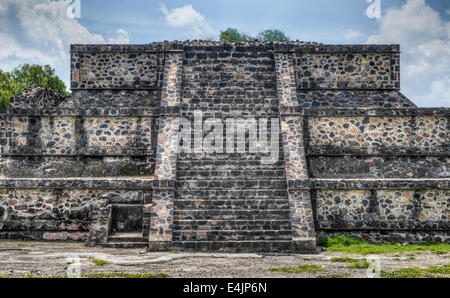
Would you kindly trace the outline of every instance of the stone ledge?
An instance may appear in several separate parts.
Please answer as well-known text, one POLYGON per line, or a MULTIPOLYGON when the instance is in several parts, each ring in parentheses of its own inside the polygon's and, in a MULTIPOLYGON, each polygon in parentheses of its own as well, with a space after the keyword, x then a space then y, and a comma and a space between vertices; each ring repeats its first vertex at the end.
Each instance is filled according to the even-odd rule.
POLYGON ((362 156, 370 156, 389 155, 387 156, 397 155, 404 156, 409 155, 414 156, 418 156, 422 155, 427 156, 433 155, 438 156, 450 156, 450 146, 415 147, 384 146, 374 147, 353 147, 315 146, 311 146, 306 148, 306 155, 309 156, 362 156))
POLYGON ((93 220, 87 219, 80 220, 78 219, 63 219, 59 218, 45 219, 35 219, 40 217, 37 214, 35 218, 32 217, 24 218, 17 217, 17 219, 0 220, 0 230, 3 232, 11 232, 23 230, 33 229, 34 231, 57 232, 89 231, 93 220))
POLYGON ((397 179, 390 178, 386 179, 309 179, 313 189, 339 189, 343 190, 368 189, 372 189, 379 190, 377 189, 392 190, 411 189, 424 190, 429 189, 450 190, 450 178, 434 179, 397 179))
POLYGON ((51 117, 66 116, 81 117, 79 116, 90 117, 116 117, 120 116, 139 117, 152 117, 159 116, 159 108, 152 108, 144 107, 139 109, 135 108, 32 108, 10 108, 8 109, 4 108, 0 111, 2 115, 13 116, 30 116, 28 117, 46 116, 51 117))
POLYGON ((75 91, 79 91, 88 90, 86 91, 95 90, 134 90, 138 91, 147 90, 162 90, 162 87, 159 86, 159 83, 156 85, 145 87, 126 87, 128 86, 120 87, 78 87, 73 84, 72 85, 70 89, 71 90, 75 91))
POLYGON ((369 117, 390 116, 439 116, 450 117, 450 108, 378 108, 308 108, 303 108, 300 106, 282 106, 280 108, 280 114, 285 115, 292 115, 312 117, 347 116, 354 116, 358 117, 365 116, 369 117))
POLYGON ((298 47, 294 49, 294 52, 299 53, 400 53, 400 44, 389 44, 377 45, 373 44, 361 45, 329 45, 319 44, 317 45, 303 45, 298 47))
POLYGON ((146 52, 156 53, 163 52, 162 43, 158 42, 156 43, 136 45, 123 44, 125 45, 107 44, 71 44, 70 48, 70 52, 113 52, 111 53, 120 52, 126 53, 131 52, 135 52, 139 53, 146 52))
POLYGON ((9 189, 90 189, 115 190, 119 189, 138 190, 153 189, 154 184, 155 182, 153 177, 119 177, 97 178, 88 177, 86 178, 0 178, 0 188, 9 189))
POLYGON ((400 45, 396 44, 391 44, 377 45, 373 44, 365 45, 327 45, 315 43, 301 42, 297 42, 293 41, 289 42, 261 42, 257 41, 239 42, 221 42, 199 41, 173 41, 169 42, 156 42, 149 44, 133 45, 125 44, 121 45, 111 44, 72 44, 70 48, 70 52, 135 52, 139 53, 144 52, 152 52, 156 53, 160 52, 177 51, 183 51, 184 47, 227 46, 237 46, 245 48, 250 48, 256 45, 261 46, 265 46, 267 50, 272 50, 279 53, 368 53, 400 53, 400 45))
POLYGON ((450 231, 450 223, 445 220, 433 221, 405 220, 374 220, 366 222, 360 220, 335 222, 331 220, 322 221, 317 219, 316 225, 316 229, 323 230, 347 230, 351 231, 364 230, 390 231, 394 230, 399 231, 450 231))
POLYGON ((66 153, 57 153, 56 150, 59 151, 67 148, 54 148, 46 150, 40 149, 35 148, 37 147, 24 146, 22 147, 17 147, 9 148, 9 152, 2 153, 1 156, 45 156, 60 157, 83 156, 146 156, 153 157, 155 154, 155 150, 146 148, 126 147, 122 148, 114 146, 108 146, 102 147, 98 146, 94 147, 80 148, 81 149, 74 148, 66 153), (55 153, 50 152, 55 149, 55 153))
POLYGON ((0 239, 16 240, 37 241, 73 241, 80 242, 85 241, 88 237, 88 232, 80 232, 78 231, 66 232, 67 231, 57 232, 26 230, 6 231, 0 230, 0 239))

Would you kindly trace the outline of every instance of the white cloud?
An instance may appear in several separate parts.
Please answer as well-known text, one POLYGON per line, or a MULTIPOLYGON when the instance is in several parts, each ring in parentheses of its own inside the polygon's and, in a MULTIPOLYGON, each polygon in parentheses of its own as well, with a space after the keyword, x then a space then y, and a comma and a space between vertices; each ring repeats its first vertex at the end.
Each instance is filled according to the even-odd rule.
POLYGON ((425 0, 409 0, 400 9, 389 9, 381 19, 378 33, 369 37, 366 43, 397 43, 401 44, 402 56, 401 67, 402 91, 415 103, 419 106, 450 106, 450 22, 443 21, 438 12, 426 4, 425 0))
POLYGON ((0 54, 0 69, 9 70, 22 63, 43 64, 49 64, 55 68, 56 72, 68 85, 70 74, 70 58, 69 54, 70 44, 77 43, 129 43, 128 33, 122 29, 118 29, 112 37, 107 40, 101 35, 92 33, 75 19, 67 17, 66 10, 68 5, 68 1, 32 0, 0 0, 0 40, 0 54))
POLYGON ((128 32, 122 29, 118 29, 115 33, 115 36, 113 37, 108 38, 108 43, 115 44, 129 44, 130 42, 130 40, 128 32))
POLYGON ((160 11, 161 10, 165 16, 166 23, 171 27, 188 29, 190 35, 190 39, 194 38, 213 39, 217 36, 217 32, 213 30, 209 23, 205 19, 205 17, 198 12, 190 5, 186 5, 182 7, 171 9, 173 10, 168 10, 165 5, 161 5, 160 11))
POLYGON ((348 41, 350 41, 354 40, 363 36, 363 35, 359 29, 347 29, 343 34, 344 38, 348 41))

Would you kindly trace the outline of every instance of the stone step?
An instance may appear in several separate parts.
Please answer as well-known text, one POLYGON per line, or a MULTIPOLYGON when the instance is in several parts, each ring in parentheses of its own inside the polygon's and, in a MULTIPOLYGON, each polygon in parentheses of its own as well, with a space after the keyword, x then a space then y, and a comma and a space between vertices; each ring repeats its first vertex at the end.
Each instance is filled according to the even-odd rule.
POLYGON ((207 210, 174 210, 174 218, 177 220, 233 220, 245 219, 248 220, 269 220, 274 219, 285 220, 289 219, 290 213, 290 209, 283 209, 245 210, 234 209, 234 210, 209 209, 207 210))
POLYGON ((242 97, 236 96, 234 97, 210 97, 198 98, 200 97, 192 98, 186 98, 182 103, 183 108, 185 104, 189 105, 196 104, 205 104, 203 103, 212 104, 248 104, 246 105, 253 104, 261 104, 279 107, 279 99, 276 97, 262 97, 264 98, 256 97, 242 97))
POLYGON ((279 153, 279 154, 277 159, 272 163, 266 164, 262 163, 263 159, 271 156, 267 153, 249 153, 247 149, 245 153, 209 153, 205 154, 193 153, 182 153, 178 154, 178 161, 189 161, 193 160, 206 161, 256 161, 268 167, 283 161, 284 157, 282 153, 281 147, 279 153))
POLYGON ((208 90, 213 89, 218 90, 216 89, 223 90, 234 89, 249 90, 247 89, 256 90, 261 89, 272 90, 276 90, 276 83, 274 80, 268 81, 241 81, 237 82, 229 81, 230 82, 222 81, 208 81, 204 81, 192 82, 184 82, 183 90, 208 90))
POLYGON ((182 98, 181 102, 187 102, 193 99, 205 99, 209 98, 232 99, 237 98, 256 99, 263 100, 267 98, 278 98, 277 90, 244 90, 240 89, 218 90, 213 89, 205 90, 191 89, 187 90, 182 90, 182 98))
POLYGON ((218 231, 202 230, 184 230, 180 231, 173 231, 173 239, 176 241, 240 241, 263 240, 292 240, 292 231, 283 230, 269 230, 271 231, 263 230, 222 230, 218 231))
POLYGON ((270 253, 290 253, 294 251, 293 242, 288 240, 278 240, 274 241, 268 240, 262 240, 258 241, 253 241, 173 241, 173 248, 178 251, 195 252, 213 252, 236 253, 244 252, 263 253, 265 252, 270 253))
POLYGON ((249 200, 254 199, 258 200, 263 199, 287 199, 287 189, 281 189, 275 190, 271 189, 259 190, 261 189, 250 190, 242 189, 238 190, 234 189, 210 190, 207 189, 201 190, 177 189, 177 199, 195 200, 193 199, 227 200, 244 199, 249 200))
MULTIPOLYGON (((180 170, 264 170, 268 168, 268 165, 261 164, 261 161, 251 160, 187 160, 179 160, 177 163, 177 169, 180 170)), ((270 170, 284 170, 284 161, 279 160, 275 163, 270 165, 270 170)))
MULTIPOLYGON (((268 101, 264 98, 244 99, 240 100, 230 99, 226 99, 219 101, 221 99, 214 99, 216 98, 208 100, 204 99, 186 99, 184 103, 181 104, 181 112, 187 115, 193 115, 193 111, 197 111, 197 108, 207 107, 213 110, 219 110, 224 107, 228 107, 232 110, 241 110, 245 111, 250 110, 263 110, 267 108, 271 109, 274 111, 279 111, 279 106, 276 102, 272 101, 268 101)), ((255 117, 260 118, 265 116, 256 114, 255 117)), ((204 112, 208 112, 207 108, 204 112)))
POLYGON ((252 180, 259 179, 257 180, 268 179, 268 180, 275 179, 285 179, 285 170, 219 170, 189 170, 191 171, 177 170, 177 179, 180 180, 224 180, 231 179, 248 180, 252 180))
POLYGON ((175 209, 187 210, 196 209, 200 210, 217 209, 223 210, 242 209, 256 209, 260 210, 267 209, 289 209, 289 203, 287 199, 283 199, 276 200, 262 199, 252 199, 248 200, 236 199, 227 200, 213 199, 177 199, 175 202, 175 209))
MULTIPOLYGON (((253 104, 244 105, 232 104, 198 104, 194 105, 190 105, 182 108, 179 114, 184 118, 189 120, 192 122, 194 119, 194 112, 201 111, 203 120, 211 118, 220 118, 225 126, 225 119, 232 118, 232 119, 243 118, 251 118, 255 119, 266 118, 266 119, 279 118, 279 110, 278 106, 253 104)), ((267 123, 270 123, 269 119, 267 123)))
POLYGON ((121 248, 128 249, 139 248, 143 248, 148 247, 148 243, 146 242, 109 242, 107 243, 100 243, 99 246, 107 248, 121 248))
POLYGON ((210 220, 174 220, 174 230, 218 230, 287 230, 291 231, 291 224, 290 220, 220 220, 212 219, 210 220))
POLYGON ((200 76, 206 72, 224 75, 230 77, 236 74, 236 69, 243 73, 250 73, 262 75, 268 74, 275 78, 275 71, 274 60, 266 59, 268 60, 262 60, 250 57, 233 57, 233 60, 209 60, 185 60, 183 79, 183 82, 192 78, 192 76, 200 76))
POLYGON ((112 235, 108 236, 107 240, 108 244, 110 242, 116 242, 114 243, 123 242, 141 242, 145 241, 143 239, 142 232, 123 232, 119 233, 116 233, 112 235))
POLYGON ((287 189, 287 184, 286 180, 177 180, 176 184, 178 189, 242 189, 287 189))

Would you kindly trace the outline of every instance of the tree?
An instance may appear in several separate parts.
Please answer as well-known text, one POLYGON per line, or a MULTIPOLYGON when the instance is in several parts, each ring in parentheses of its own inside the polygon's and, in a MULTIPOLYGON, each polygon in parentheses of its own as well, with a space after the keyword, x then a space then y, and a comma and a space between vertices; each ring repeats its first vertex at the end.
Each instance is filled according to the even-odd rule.
POLYGON ((221 31, 220 37, 220 41, 230 41, 228 42, 235 41, 245 41, 253 39, 249 36, 244 34, 240 34, 237 29, 233 28, 228 28, 227 30, 223 31, 221 31))
POLYGON ((39 65, 34 65, 24 64, 16 68, 10 72, 4 72, 0 70, 0 107, 9 106, 9 102, 11 98, 19 93, 24 89, 29 88, 45 87, 52 90, 56 93, 66 96, 70 95, 69 94, 63 81, 55 75, 55 70, 48 65, 43 66, 39 65))
POLYGON ((26 85, 22 83, 18 82, 15 81, 10 73, 1 71, 0 69, 0 107, 2 107, 9 106, 9 102, 11 98, 18 94, 21 91, 26 88, 26 85))
POLYGON ((233 28, 229 28, 226 30, 221 32, 220 37, 220 41, 246 41, 250 40, 271 41, 287 41, 291 40, 281 31, 276 29, 271 30, 271 29, 263 31, 264 32, 259 33, 257 37, 253 37, 243 34, 239 33, 237 29, 233 28))
POLYGON ((291 40, 281 31, 276 29, 270 30, 270 29, 262 32, 258 35, 257 39, 263 41, 287 41, 291 40))

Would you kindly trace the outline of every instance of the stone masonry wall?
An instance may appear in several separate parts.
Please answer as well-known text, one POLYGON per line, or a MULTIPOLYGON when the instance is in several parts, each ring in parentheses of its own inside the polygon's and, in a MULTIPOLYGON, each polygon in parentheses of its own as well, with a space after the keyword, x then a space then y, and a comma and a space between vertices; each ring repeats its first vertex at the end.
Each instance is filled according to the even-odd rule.
POLYGON ((18 238, 56 240, 86 240, 89 245, 104 244, 108 240, 113 204, 137 204, 143 207, 143 237, 151 250, 170 250, 175 241, 180 246, 200 248, 193 242, 220 239, 224 243, 211 243, 201 247, 230 251, 225 240, 232 239, 232 249, 298 251, 314 249, 316 237, 342 233, 364 237, 372 241, 449 241, 450 190, 449 109, 420 109, 400 92, 400 49, 398 45, 328 45, 300 42, 254 42, 230 43, 193 41, 179 42, 175 41, 142 45, 71 45, 71 97, 63 98, 43 89, 27 90, 11 100, 11 107, 0 114, 0 238, 18 238), (271 167, 258 164, 260 155, 215 155, 177 154, 176 138, 180 117, 191 119, 197 110, 202 110, 204 118, 236 116, 280 119, 280 159, 271 167), (204 231, 205 227, 217 218, 219 206, 221 210, 217 227, 233 227, 234 231, 204 231), (233 220, 245 215, 247 222, 245 231, 233 220), (268 231, 251 232, 251 225, 268 231))
POLYGON ((296 49, 295 58, 295 70, 298 89, 305 89, 400 89, 400 50, 398 45, 374 46, 334 46, 322 45, 314 46, 310 45, 296 49))
POLYGON ((2 179, 0 183, 0 238, 46 240, 86 240, 93 224, 99 217, 103 216, 105 206, 112 204, 122 204, 143 203, 146 196, 146 191, 137 185, 120 185, 119 181, 86 180, 76 179, 68 181, 60 180, 48 180, 44 185, 30 181, 10 180, 2 179))

